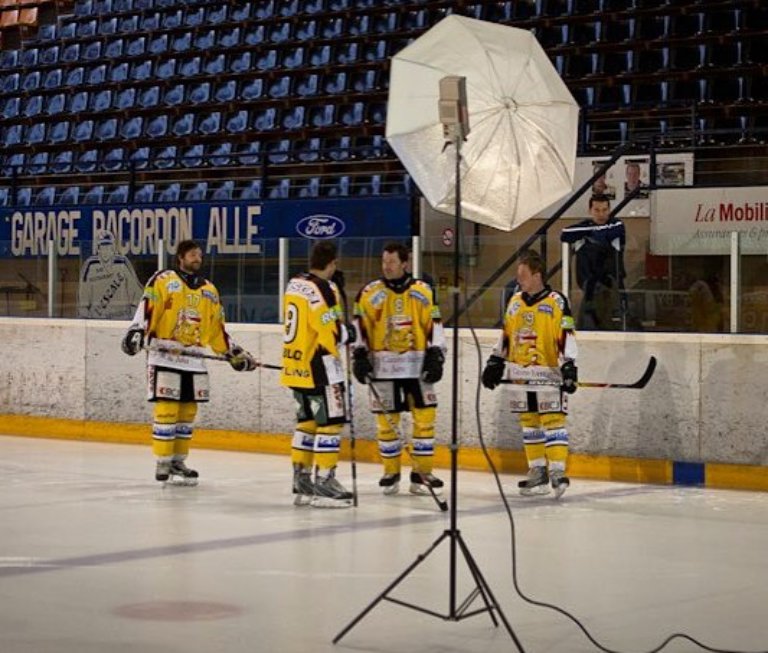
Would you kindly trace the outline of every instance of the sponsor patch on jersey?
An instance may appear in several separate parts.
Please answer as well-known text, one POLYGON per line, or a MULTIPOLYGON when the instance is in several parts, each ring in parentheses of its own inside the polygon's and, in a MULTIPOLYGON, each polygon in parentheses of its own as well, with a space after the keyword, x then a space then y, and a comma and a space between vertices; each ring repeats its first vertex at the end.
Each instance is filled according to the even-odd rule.
POLYGON ((537 311, 543 313, 550 314, 548 315, 553 315, 554 311, 554 310, 551 306, 544 304, 538 306, 537 311))
POLYGON ((210 299, 209 300, 214 303, 218 303, 218 298, 215 293, 212 292, 208 290, 203 290, 202 289, 201 294, 204 298, 210 299))
POLYGON ((428 305, 429 301, 428 297, 418 290, 412 288, 410 291, 410 296, 424 305, 428 305))
POLYGON ((508 311, 508 314, 513 315, 517 313, 517 312, 520 308, 522 304, 519 300, 515 300, 510 303, 508 311))
POLYGON ((565 306, 565 302, 563 297, 559 294, 557 293, 553 293, 552 296, 555 302, 560 310, 564 310, 565 306))
POLYGON ((386 300, 387 295, 385 290, 380 290, 371 297, 370 302, 372 306, 377 307, 383 304, 386 300))
POLYGON ((337 317, 336 313, 333 309, 323 313, 320 318, 321 324, 326 325, 331 322, 335 321, 337 317))
POLYGON ((564 316, 561 321, 561 325, 562 329, 567 330, 574 330, 575 326, 574 320, 572 316, 564 316))
POLYGON ((169 282, 167 286, 167 291, 170 292, 179 292, 181 289, 181 282, 177 280, 172 280, 174 281, 169 282))
POLYGON ((317 288, 313 283, 299 278, 295 278, 290 281, 285 294, 294 294, 302 296, 313 306, 317 305, 322 301, 322 297, 317 288))

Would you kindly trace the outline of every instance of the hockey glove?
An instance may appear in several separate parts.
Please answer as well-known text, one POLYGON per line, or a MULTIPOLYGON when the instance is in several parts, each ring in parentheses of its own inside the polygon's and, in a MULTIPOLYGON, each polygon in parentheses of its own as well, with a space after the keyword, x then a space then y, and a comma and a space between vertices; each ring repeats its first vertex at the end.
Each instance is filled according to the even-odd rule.
POLYGON ((353 373, 358 382, 362 384, 366 384, 373 373, 373 366, 369 358, 367 350, 361 347, 353 350, 353 373))
POLYGON ((425 354, 421 376, 422 381, 426 383, 433 384, 439 382, 443 375, 443 366, 445 358, 443 351, 438 347, 427 347, 425 354))
POLYGON ((229 363, 234 370, 239 372, 246 371, 254 371, 258 366, 256 361, 251 354, 238 345, 233 345, 225 355, 229 363))
POLYGON ((572 360, 567 360, 561 367, 561 371, 563 382, 561 388, 565 393, 572 394, 576 392, 578 385, 578 370, 575 364, 572 360))
POLYGON ((130 356, 133 356, 137 354, 142 350, 144 343, 144 329, 139 327, 130 327, 121 342, 121 348, 124 353, 130 356))
POLYGON ((505 370, 505 360, 501 357, 495 355, 491 355, 488 360, 482 374, 482 385, 488 389, 492 390, 500 384, 504 376, 505 370))
POLYGON ((345 276, 342 270, 337 269, 331 277, 331 281, 338 287, 339 291, 343 294, 345 289, 345 276))
POLYGON ((341 337, 340 344, 344 345, 354 343, 357 338, 357 333, 356 329, 354 325, 350 323, 342 323, 341 328, 341 337))

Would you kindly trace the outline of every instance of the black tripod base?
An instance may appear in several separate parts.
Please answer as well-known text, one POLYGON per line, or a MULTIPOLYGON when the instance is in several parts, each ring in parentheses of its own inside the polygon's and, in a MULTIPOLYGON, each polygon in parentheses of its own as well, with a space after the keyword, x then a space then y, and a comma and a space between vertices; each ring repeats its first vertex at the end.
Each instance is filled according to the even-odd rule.
MULTIPOLYGON (((459 531, 450 529, 444 531, 425 552, 420 555, 332 640, 334 644, 338 643, 346 634, 383 600, 391 602, 447 621, 458 621, 487 612, 494 626, 498 627, 498 616, 515 644, 519 653, 524 653, 522 646, 495 598, 459 531), (460 549, 475 582, 475 587, 460 605, 456 606, 455 595, 455 577, 451 577, 451 599, 448 613, 444 614, 391 597, 388 595, 444 541, 448 540, 452 548, 452 555, 455 554, 455 545, 460 549), (484 605, 470 610, 471 605, 479 595, 484 605)), ((450 570, 455 571, 453 563, 450 570)))

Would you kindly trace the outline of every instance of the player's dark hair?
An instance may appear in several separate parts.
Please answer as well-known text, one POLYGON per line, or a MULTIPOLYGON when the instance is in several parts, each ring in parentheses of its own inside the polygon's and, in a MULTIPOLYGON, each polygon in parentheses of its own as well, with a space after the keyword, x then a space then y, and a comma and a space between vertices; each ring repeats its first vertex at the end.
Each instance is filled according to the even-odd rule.
POLYGON ((402 263, 406 263, 409 259, 410 255, 410 249, 406 246, 401 243, 392 241, 388 243, 384 246, 383 251, 389 253, 397 253, 399 259, 402 263))
POLYGON ((327 241, 319 241, 312 248, 310 256, 310 269, 315 270, 323 270, 333 261, 337 259, 337 248, 334 243, 327 241))
POLYGON ((532 274, 540 273, 543 279, 545 272, 545 264, 543 259, 540 254, 532 250, 524 250, 520 255, 518 262, 519 264, 526 265, 530 270, 532 274))
POLYGON ((180 242, 177 248, 176 255, 177 266, 180 262, 188 252, 193 250, 198 249, 202 251, 202 247, 195 241, 190 239, 188 240, 184 240, 180 242))
POLYGON ((588 207, 591 208, 594 203, 607 203, 610 207, 610 201, 609 197, 603 194, 595 194, 590 197, 588 207))

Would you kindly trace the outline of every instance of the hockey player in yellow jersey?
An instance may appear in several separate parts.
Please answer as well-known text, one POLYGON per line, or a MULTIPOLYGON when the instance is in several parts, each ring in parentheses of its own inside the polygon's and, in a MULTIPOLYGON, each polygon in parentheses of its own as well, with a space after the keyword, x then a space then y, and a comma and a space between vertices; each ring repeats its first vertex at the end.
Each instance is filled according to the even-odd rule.
POLYGON ((202 250, 193 240, 180 241, 177 249, 175 269, 157 272, 148 282, 132 323, 121 344, 123 351, 132 357, 147 346, 148 400, 154 402, 153 451, 156 457, 156 480, 164 483, 170 480, 185 485, 197 485, 198 472, 186 466, 198 403, 209 401, 208 375, 204 359, 195 356, 206 352, 208 348, 226 357, 236 372, 256 369, 256 362, 250 354, 234 343, 226 331, 223 309, 216 286, 198 274, 202 265, 202 250))
POLYGON ((342 429, 347 420, 344 375, 340 354, 341 347, 349 337, 343 320, 339 290, 331 280, 336 271, 337 249, 332 242, 320 241, 313 246, 310 256, 310 270, 291 278, 284 295, 284 328, 281 384, 292 390, 297 408, 297 423, 292 442, 293 490, 296 505, 311 505, 317 507, 350 507, 354 498, 336 478, 342 429))
POLYGON ((578 378, 575 362, 577 351, 573 320, 567 298, 543 283, 544 262, 536 252, 526 251, 521 254, 516 276, 521 289, 509 299, 504 316, 502 333, 483 372, 482 383, 486 388, 493 389, 505 380, 513 382, 509 387, 512 412, 518 413, 529 470, 527 479, 519 483, 520 493, 526 496, 548 494, 550 483, 558 499, 569 485, 566 469, 568 450, 568 433, 566 428, 567 396, 577 390, 578 378))
POLYGON ((355 304, 355 321, 357 337, 353 354, 353 372, 360 384, 373 383, 374 390, 370 394, 371 405, 376 418, 379 450, 385 472, 379 482, 385 495, 398 493, 401 476, 401 460, 404 444, 398 432, 402 412, 410 411, 413 419, 413 436, 411 446, 412 469, 410 491, 416 495, 428 492, 427 482, 436 490, 443 488, 443 482, 433 474, 434 434, 437 400, 434 384, 441 380, 446 347, 440 313, 428 283, 414 279, 407 271, 409 249, 398 243, 390 243, 384 246, 382 257, 382 277, 367 284, 358 294, 355 304))

